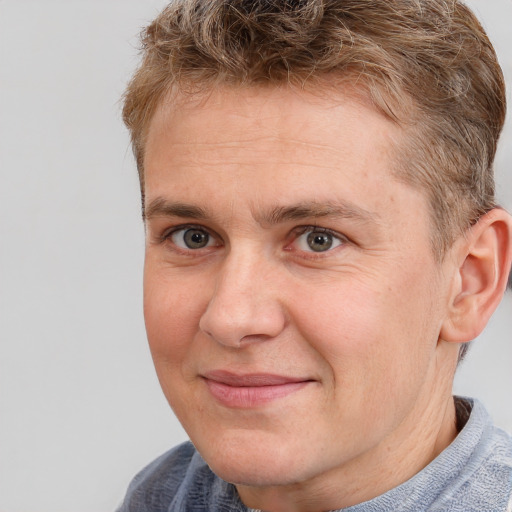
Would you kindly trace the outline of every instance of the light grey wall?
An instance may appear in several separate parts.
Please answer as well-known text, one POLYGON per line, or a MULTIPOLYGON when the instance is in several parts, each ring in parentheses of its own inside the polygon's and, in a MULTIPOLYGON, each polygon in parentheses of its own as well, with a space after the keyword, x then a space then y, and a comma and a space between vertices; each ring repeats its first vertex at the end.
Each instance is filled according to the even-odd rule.
MULTIPOLYGON (((141 281, 143 238, 136 177, 128 140, 120 119, 119 97, 136 61, 136 34, 165 2, 157 0, 0 0, 0 512, 90 512, 114 510, 133 474, 154 457, 185 438, 161 394, 146 346, 141 303, 141 281)), ((498 423, 512 431, 512 412, 510 394, 512 387, 512 294, 508 295, 488 330, 475 345, 457 380, 456 392, 482 397, 498 423)), ((511 0, 475 0, 469 3, 477 8, 497 46, 508 80, 512 84, 511 32, 512 4, 511 0)), ((510 121, 497 158, 501 199, 512 211, 512 130, 510 121)))

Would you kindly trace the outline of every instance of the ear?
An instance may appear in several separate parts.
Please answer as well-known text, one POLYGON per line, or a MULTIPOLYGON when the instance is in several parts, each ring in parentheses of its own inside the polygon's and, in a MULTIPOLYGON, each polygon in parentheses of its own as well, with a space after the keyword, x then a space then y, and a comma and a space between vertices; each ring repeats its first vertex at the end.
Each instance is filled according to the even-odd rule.
POLYGON ((448 313, 440 333, 440 339, 459 343, 471 341, 480 334, 503 297, 511 267, 512 255, 512 217, 503 209, 495 208, 479 219, 453 247, 456 265, 455 285, 450 298, 448 313))

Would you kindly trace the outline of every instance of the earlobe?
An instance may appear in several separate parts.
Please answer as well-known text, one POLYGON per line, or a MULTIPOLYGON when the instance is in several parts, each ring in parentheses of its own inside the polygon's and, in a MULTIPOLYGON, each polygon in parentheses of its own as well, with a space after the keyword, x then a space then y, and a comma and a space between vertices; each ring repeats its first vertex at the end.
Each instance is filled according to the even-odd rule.
POLYGON ((512 256, 512 218, 504 209, 496 208, 481 217, 477 223, 469 229, 461 243, 455 249, 457 251, 458 267, 456 278, 456 285, 453 295, 450 299, 448 315, 441 330, 440 336, 443 340, 461 343, 471 341, 481 333, 502 298, 507 285, 507 281, 511 266, 512 256))

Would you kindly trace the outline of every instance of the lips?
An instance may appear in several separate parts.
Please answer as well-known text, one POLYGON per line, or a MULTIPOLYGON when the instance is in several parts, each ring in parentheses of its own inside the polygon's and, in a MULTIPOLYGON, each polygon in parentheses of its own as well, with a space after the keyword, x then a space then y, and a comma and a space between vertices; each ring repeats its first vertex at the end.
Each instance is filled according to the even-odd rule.
POLYGON ((203 377, 208 389, 213 397, 224 406, 238 408, 251 408, 263 405, 283 398, 302 389, 313 381, 309 379, 270 374, 244 374, 240 375, 220 370, 206 373, 203 377))

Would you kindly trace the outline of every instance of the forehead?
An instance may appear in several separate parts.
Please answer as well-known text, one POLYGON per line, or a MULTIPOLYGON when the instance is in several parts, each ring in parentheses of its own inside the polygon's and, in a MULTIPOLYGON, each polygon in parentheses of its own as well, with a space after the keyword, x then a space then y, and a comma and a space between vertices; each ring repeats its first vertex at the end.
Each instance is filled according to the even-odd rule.
POLYGON ((162 102, 149 125, 144 164, 146 203, 160 199, 185 200, 202 207, 218 202, 223 198, 233 206, 238 201, 251 209, 294 206, 302 202, 334 204, 340 202, 352 205, 376 217, 391 206, 398 190, 416 202, 419 193, 394 178, 395 156, 402 144, 403 134, 400 127, 369 106, 364 97, 353 92, 333 97, 285 88, 251 88, 247 89, 221 88, 200 97, 180 97, 162 102))
POLYGON ((341 93, 334 94, 330 91, 305 92, 288 87, 252 87, 246 88, 222 87, 208 92, 190 95, 175 93, 166 97, 157 108, 149 124, 146 140, 144 170, 150 169, 155 157, 167 158, 172 155, 162 151, 164 144, 181 150, 172 157, 178 157, 189 148, 197 157, 222 151, 227 157, 244 151, 249 158, 251 151, 256 151, 261 161, 266 160, 261 148, 275 150, 274 157, 292 147, 299 152, 305 163, 309 163, 310 157, 314 160, 353 156, 357 152, 360 159, 370 157, 367 150, 371 146, 372 157, 391 161, 397 149, 402 144, 403 134, 399 126, 391 122, 373 108, 364 93, 348 87, 341 93))

